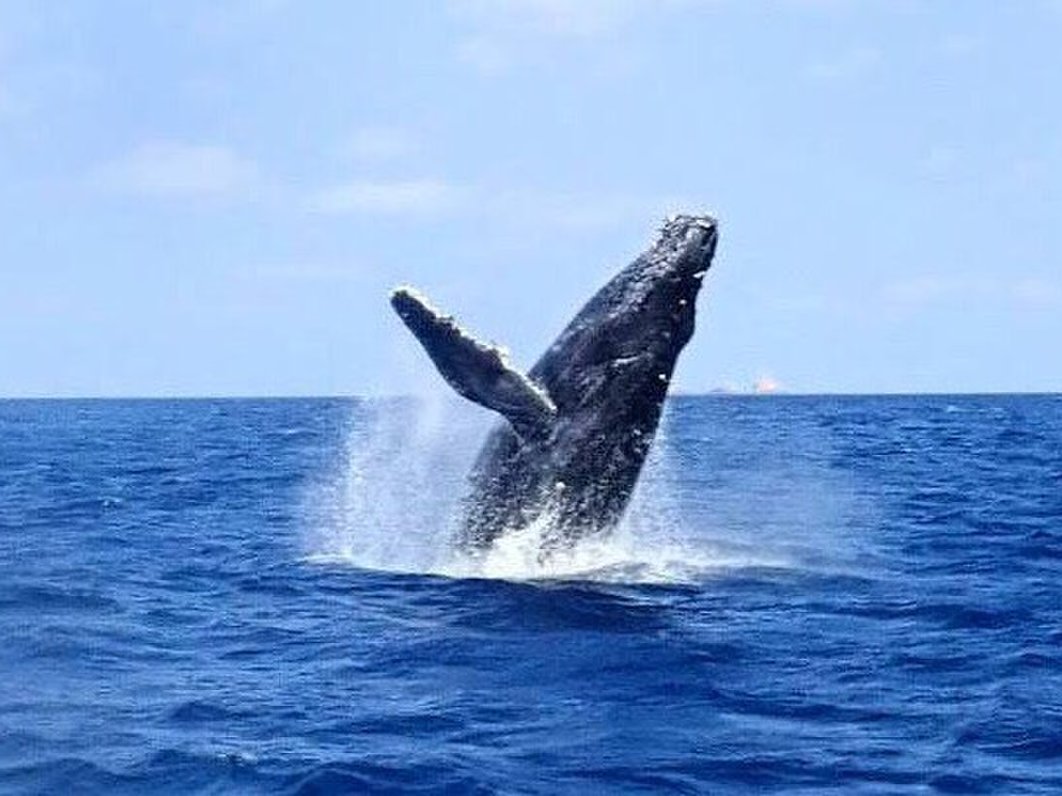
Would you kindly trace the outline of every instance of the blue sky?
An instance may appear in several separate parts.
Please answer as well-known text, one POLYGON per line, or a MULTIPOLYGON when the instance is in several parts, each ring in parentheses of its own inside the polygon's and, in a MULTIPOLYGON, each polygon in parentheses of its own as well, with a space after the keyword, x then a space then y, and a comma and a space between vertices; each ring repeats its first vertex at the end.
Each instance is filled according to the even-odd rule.
POLYGON ((385 302, 392 285, 413 282, 481 335, 509 346, 516 360, 529 366, 592 290, 646 246, 664 213, 711 209, 723 224, 719 254, 700 303, 698 330, 679 367, 676 387, 691 392, 768 377, 797 392, 1062 390, 1062 2, 775 0, 446 0, 370 3, 226 0, 198 1, 0 2, 0 395, 293 395, 413 392, 441 388, 439 379, 385 302))

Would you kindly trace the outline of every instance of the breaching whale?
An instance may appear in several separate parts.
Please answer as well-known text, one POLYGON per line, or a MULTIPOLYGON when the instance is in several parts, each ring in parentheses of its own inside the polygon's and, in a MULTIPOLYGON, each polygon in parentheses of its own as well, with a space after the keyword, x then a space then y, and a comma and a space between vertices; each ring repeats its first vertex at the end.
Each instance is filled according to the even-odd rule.
POLYGON ((589 535, 608 533, 622 517, 654 437, 678 355, 693 335, 696 299, 715 252, 718 234, 714 217, 683 215, 667 219, 654 244, 593 295, 526 375, 514 367, 500 348, 479 342, 410 287, 397 288, 390 297, 393 308, 427 351, 443 378, 463 397, 498 412, 506 419, 490 432, 470 472, 458 542, 467 552, 484 551, 501 535, 544 519, 543 554, 589 535))

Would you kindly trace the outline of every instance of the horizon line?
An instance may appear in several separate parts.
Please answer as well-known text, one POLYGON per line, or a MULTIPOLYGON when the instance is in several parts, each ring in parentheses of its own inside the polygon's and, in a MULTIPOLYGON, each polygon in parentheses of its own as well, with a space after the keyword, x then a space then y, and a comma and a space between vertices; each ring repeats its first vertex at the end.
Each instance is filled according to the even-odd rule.
MULTIPOLYGON (((256 401, 278 400, 402 400, 432 398, 436 394, 424 393, 325 393, 321 394, 198 394, 140 395, 0 395, 0 402, 35 401, 212 401, 235 400, 256 401)), ((770 398, 857 397, 929 397, 1062 396, 1062 390, 1028 390, 1016 391, 994 390, 972 391, 889 391, 870 392, 854 391, 786 391, 780 390, 768 392, 738 391, 725 391, 714 389, 706 391, 679 391, 668 394, 667 398, 716 398, 720 399, 751 398, 757 399, 770 398)), ((459 402, 459 396, 445 396, 459 402)))

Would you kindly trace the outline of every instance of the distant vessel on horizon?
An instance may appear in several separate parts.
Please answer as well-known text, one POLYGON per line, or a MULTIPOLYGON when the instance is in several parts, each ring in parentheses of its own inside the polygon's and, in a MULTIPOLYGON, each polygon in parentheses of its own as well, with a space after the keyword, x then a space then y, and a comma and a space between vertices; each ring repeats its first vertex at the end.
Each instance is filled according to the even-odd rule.
POLYGON ((780 383, 776 380, 769 376, 762 376, 756 380, 752 386, 752 392, 755 394, 773 394, 779 392, 781 388, 780 383))
POLYGON ((783 391, 780 382, 769 376, 761 376, 754 381, 748 388, 741 388, 734 384, 728 383, 715 387, 709 391, 710 394, 721 395, 745 395, 749 394, 758 395, 765 395, 776 394, 783 391))

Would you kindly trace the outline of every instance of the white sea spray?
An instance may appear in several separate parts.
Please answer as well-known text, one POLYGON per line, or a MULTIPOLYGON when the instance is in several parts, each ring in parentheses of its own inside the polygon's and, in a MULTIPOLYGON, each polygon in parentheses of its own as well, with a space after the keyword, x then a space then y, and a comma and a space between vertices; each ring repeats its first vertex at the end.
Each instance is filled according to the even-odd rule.
POLYGON ((755 568, 788 569, 823 565, 838 546, 830 538, 846 498, 836 484, 824 489, 823 474, 805 474, 806 483, 792 489, 794 474, 775 469, 783 459, 767 461, 757 480, 755 499, 744 500, 734 487, 723 484, 692 499, 669 439, 666 416, 624 521, 609 536, 590 533, 572 548, 549 548, 550 517, 548 512, 525 527, 508 529, 488 550, 469 554, 452 545, 461 516, 465 476, 492 418, 479 410, 439 396, 415 401, 383 402, 365 407, 351 422, 345 452, 335 469, 306 493, 306 551, 308 558, 381 571, 520 581, 567 580, 630 583, 692 583, 729 570, 755 568))

